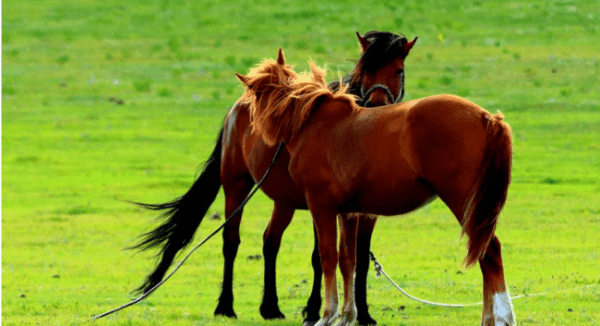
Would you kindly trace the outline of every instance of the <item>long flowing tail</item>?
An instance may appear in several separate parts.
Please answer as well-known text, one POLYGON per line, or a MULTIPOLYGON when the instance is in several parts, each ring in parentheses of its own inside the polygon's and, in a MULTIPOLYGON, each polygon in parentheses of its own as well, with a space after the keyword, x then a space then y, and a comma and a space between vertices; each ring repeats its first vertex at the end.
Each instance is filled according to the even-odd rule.
POLYGON ((204 165, 203 171, 186 194, 172 201, 161 204, 154 204, 134 203, 140 206, 154 211, 166 211, 159 217, 165 221, 155 229, 142 235, 142 241, 129 249, 145 250, 162 246, 158 255, 162 255, 154 271, 148 275, 144 283, 133 292, 146 293, 161 281, 177 254, 191 242, 196 231, 208 209, 215 199, 221 186, 220 172, 223 129, 220 130, 214 150, 204 165))
POLYGON ((484 256, 488 246, 494 234, 499 214, 505 203, 511 176, 512 154, 512 139, 510 127, 504 122, 501 114, 486 116, 487 124, 487 146, 480 172, 480 176, 466 204, 463 225, 463 234, 468 234, 468 253, 464 263, 469 266, 475 263, 484 256))

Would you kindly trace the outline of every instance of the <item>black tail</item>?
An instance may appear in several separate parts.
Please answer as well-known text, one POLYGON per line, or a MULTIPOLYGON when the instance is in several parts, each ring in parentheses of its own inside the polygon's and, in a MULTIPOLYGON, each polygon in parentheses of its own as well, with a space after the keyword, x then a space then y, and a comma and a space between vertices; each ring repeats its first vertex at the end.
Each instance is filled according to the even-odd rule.
POLYGON ((155 269, 146 279, 144 283, 133 292, 140 293, 146 293, 162 280, 177 254, 191 242, 196 231, 208 209, 215 199, 221 186, 220 172, 223 129, 221 129, 214 149, 210 157, 204 164, 203 171, 186 194, 170 202, 162 204, 154 204, 134 203, 140 206, 154 211, 166 211, 159 217, 165 221, 159 227, 143 235, 140 243, 129 249, 135 249, 146 250, 161 246, 160 253, 162 257, 155 269))

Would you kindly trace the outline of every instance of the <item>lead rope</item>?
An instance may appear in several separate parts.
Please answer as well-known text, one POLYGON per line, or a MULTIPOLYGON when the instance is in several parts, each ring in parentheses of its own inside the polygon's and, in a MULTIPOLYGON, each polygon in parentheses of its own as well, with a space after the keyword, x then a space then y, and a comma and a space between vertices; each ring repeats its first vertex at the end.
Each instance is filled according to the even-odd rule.
POLYGON ((174 269, 172 272, 159 283, 136 299, 119 307, 104 313, 92 317, 91 320, 96 320, 104 317, 124 309, 137 303, 145 299, 159 287, 163 284, 177 272, 181 266, 185 263, 192 253, 205 243, 223 228, 224 228, 226 224, 242 210, 245 205, 260 187, 265 180, 279 155, 285 143, 281 142, 278 147, 273 157, 272 162, 259 182, 255 184, 255 188, 250 192, 246 198, 234 212, 215 230, 203 240, 191 249, 190 251, 174 269))
POLYGON ((482 302, 475 303, 461 304, 454 304, 440 303, 424 300, 416 297, 410 294, 403 289, 392 280, 383 269, 383 267, 378 261, 374 254, 370 251, 369 256, 370 260, 373 261, 375 271, 378 279, 382 275, 400 292, 407 297, 411 299, 419 302, 425 304, 442 307, 454 307, 452 308, 462 307, 482 305, 482 302))
MULTIPOLYGON (((418 302, 425 304, 442 307, 447 307, 456 308, 481 305, 484 303, 483 302, 463 304, 454 304, 440 303, 424 300, 416 297, 408 293, 393 281, 385 272, 382 265, 378 261, 374 254, 371 252, 369 252, 369 258, 373 262, 376 273, 376 277, 378 278, 382 275, 399 291, 404 295, 409 298, 418 302)), ((547 295, 554 293, 568 292, 568 291, 588 289, 589 288, 600 285, 600 284, 589 284, 584 286, 556 291, 550 292, 544 292, 528 294, 523 294, 515 296, 510 297, 511 300, 515 300, 527 297, 531 297, 547 295)))

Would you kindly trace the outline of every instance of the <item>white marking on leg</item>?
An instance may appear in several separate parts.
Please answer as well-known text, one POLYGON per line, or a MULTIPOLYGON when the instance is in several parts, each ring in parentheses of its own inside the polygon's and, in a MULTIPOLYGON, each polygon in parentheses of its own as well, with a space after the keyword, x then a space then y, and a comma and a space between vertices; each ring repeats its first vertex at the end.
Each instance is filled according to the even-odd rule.
POLYGON ((351 309, 351 310, 342 312, 340 321, 335 325, 338 326, 349 326, 354 325, 355 322, 357 318, 357 310, 355 306, 351 309))
POLYGON ((495 326, 511 326, 516 324, 513 310, 511 301, 508 292, 503 292, 499 293, 495 293, 492 298, 493 306, 493 310, 494 320, 495 326))
POLYGON ((315 326, 329 326, 334 324, 336 320, 340 317, 338 305, 339 305, 338 301, 337 284, 335 278, 333 283, 334 285, 332 291, 328 291, 328 287, 326 284, 325 299, 325 305, 323 315, 320 319, 315 326))
POLYGON ((333 325, 338 318, 339 318, 340 314, 336 312, 332 315, 327 316, 323 316, 315 325, 316 326, 329 326, 333 325))

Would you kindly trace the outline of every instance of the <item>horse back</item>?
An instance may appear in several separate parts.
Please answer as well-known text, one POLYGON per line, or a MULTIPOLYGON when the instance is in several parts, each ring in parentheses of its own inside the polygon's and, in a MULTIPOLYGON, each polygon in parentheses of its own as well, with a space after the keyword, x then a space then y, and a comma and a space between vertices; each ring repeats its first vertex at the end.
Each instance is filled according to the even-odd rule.
POLYGON ((222 183, 225 189, 228 184, 233 184, 237 182, 241 179, 248 179, 250 174, 244 156, 242 140, 244 135, 250 127, 250 119, 247 105, 237 102, 230 110, 226 118, 224 123, 222 143, 221 166, 221 173, 222 183))
POLYGON ((427 184, 421 182, 410 160, 409 143, 406 134, 406 107, 388 106, 351 111, 344 108, 344 103, 329 101, 321 104, 305 126, 299 138, 288 146, 291 150, 290 171, 292 176, 301 189, 309 193, 319 193, 319 200, 336 207, 340 212, 365 212, 383 215, 392 215, 404 213, 415 209, 432 199, 435 194, 427 184))

